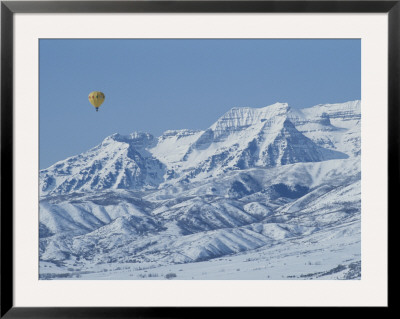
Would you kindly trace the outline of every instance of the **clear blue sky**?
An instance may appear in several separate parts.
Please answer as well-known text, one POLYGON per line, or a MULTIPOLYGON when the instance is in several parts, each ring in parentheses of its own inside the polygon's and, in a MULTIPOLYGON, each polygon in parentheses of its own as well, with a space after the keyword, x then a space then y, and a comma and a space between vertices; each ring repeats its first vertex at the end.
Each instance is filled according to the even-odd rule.
POLYGON ((98 144, 106 137, 114 133, 128 134, 134 131, 149 132, 156 136, 169 129, 206 129, 230 108, 240 106, 261 107, 278 102, 286 102, 294 108, 301 108, 323 103, 333 103, 361 99, 361 40, 171 40, 167 39, 153 40, 119 40, 115 39, 95 40, 90 39, 74 40, 41 39, 40 44, 40 102, 40 168, 45 168, 62 159, 85 151, 98 144), (104 92, 106 98, 98 113, 88 100, 88 94, 95 90, 104 92))

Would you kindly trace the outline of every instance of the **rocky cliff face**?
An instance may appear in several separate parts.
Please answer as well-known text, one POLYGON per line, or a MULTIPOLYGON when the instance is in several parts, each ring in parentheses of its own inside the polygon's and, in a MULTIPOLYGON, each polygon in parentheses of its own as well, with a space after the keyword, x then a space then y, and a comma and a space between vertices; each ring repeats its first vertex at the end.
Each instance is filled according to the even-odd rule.
POLYGON ((199 172, 207 172, 213 177, 228 170, 243 169, 255 167, 272 167, 300 162, 317 162, 331 159, 346 158, 345 154, 322 148, 297 130, 289 117, 290 109, 287 104, 278 103, 261 109, 241 108, 233 108, 208 129, 191 145, 183 158, 185 171, 190 171, 189 176, 193 177, 199 172))

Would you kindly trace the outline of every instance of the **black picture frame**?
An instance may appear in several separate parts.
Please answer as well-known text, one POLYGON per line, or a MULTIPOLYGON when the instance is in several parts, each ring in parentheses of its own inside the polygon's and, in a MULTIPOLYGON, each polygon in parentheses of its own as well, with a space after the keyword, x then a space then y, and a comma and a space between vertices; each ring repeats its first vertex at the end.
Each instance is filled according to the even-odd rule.
POLYGON ((115 308, 111 307, 103 308, 24 308, 14 307, 13 296, 13 159, 13 19, 14 13, 115 13, 130 12, 143 13, 147 12, 156 13, 212 13, 236 12, 305 13, 388 13, 389 48, 388 57, 388 98, 389 116, 388 121, 389 129, 388 133, 389 143, 388 152, 389 212, 396 213, 396 200, 399 183, 399 162, 400 122, 399 113, 400 91, 400 1, 264 1, 185 1, 1 1, 1 180, 1 318, 137 318, 184 318, 196 315, 220 315, 218 309, 168 308, 115 308))

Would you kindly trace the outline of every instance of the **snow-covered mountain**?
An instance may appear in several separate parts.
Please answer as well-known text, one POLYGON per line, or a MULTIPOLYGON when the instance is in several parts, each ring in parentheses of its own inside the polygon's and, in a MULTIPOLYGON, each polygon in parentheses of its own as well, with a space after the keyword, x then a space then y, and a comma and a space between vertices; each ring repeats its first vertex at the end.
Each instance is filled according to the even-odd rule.
MULTIPOLYGON (((41 195, 56 194, 65 194, 76 192, 111 189, 133 189, 156 188, 162 183, 169 180, 189 181, 222 174, 230 170, 240 170, 256 167, 273 167, 301 162, 318 162, 333 159, 344 159, 350 155, 337 150, 338 145, 344 145, 336 139, 344 137, 344 130, 350 134, 351 130, 333 126, 327 113, 320 110, 325 110, 326 106, 316 107, 303 110, 304 115, 298 111, 293 111, 287 104, 278 103, 260 109, 248 108, 232 108, 205 131, 193 131, 185 130, 165 132, 158 140, 148 133, 134 133, 128 136, 116 134, 108 137, 99 145, 85 153, 63 160, 40 172, 41 195), (304 114, 308 114, 309 121, 304 114)), ((348 125, 352 120, 346 105, 341 108, 335 105, 336 113, 330 112, 340 126, 340 114, 346 115, 343 120, 348 125)))
POLYGON ((151 187, 157 187, 163 180, 163 176, 165 173, 165 166, 148 152, 147 148, 155 144, 155 138, 150 134, 146 133, 134 133, 128 136, 123 136, 116 134, 109 136, 99 145, 93 148, 87 152, 56 163, 48 168, 40 171, 40 187, 41 195, 54 194, 66 194, 74 192, 81 192, 110 189, 135 189, 151 187))
POLYGON ((318 145, 322 147, 343 152, 349 156, 360 155, 361 147, 360 143, 361 121, 361 102, 358 100, 345 103, 337 104, 330 104, 318 105, 313 107, 300 110, 291 110, 289 117, 299 131, 312 140, 318 145))
POLYGON ((197 133, 190 143, 183 146, 181 156, 178 161, 171 163, 164 159, 164 148, 161 143, 150 150, 152 154, 166 165, 169 169, 171 176, 177 177, 181 181, 188 181, 217 176, 230 170, 241 170, 256 167, 273 167, 301 162, 317 162, 332 159, 348 158, 346 154, 319 146, 296 129, 289 117, 290 109, 288 105, 283 103, 277 103, 270 106, 258 109, 250 108, 233 108, 225 114, 204 132, 197 133))
MULTIPOLYGON (((361 104, 359 100, 345 103, 320 105, 300 110, 290 108, 286 103, 278 103, 262 108, 232 108, 205 131, 181 130, 167 131, 158 139, 147 133, 134 133, 128 136, 116 134, 108 137, 99 145, 82 154, 68 158, 40 171, 40 242, 41 278, 69 277, 73 274, 95 276, 101 264, 120 265, 110 278, 127 278, 127 273, 144 265, 149 269, 161 269, 170 265, 195 265, 200 262, 214 263, 228 256, 250 256, 254 260, 270 251, 277 260, 300 253, 299 243, 308 247, 316 259, 329 252, 335 256, 314 278, 340 273, 343 278, 358 278, 360 255, 360 165, 361 143, 360 138, 361 104), (315 238, 329 238, 331 246, 324 239, 319 242, 315 238), (335 253, 339 247, 345 247, 342 254, 335 253), (291 254, 281 255, 283 248, 291 254), (124 272, 121 265, 131 269, 124 272)), ((251 270, 240 278, 253 278, 251 270)))

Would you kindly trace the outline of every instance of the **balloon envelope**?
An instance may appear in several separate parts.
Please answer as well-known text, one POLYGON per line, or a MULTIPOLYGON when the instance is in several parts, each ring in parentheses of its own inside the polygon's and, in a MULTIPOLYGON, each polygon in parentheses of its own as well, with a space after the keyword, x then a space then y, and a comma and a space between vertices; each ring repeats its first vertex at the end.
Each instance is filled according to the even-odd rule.
POLYGON ((90 93, 88 97, 89 99, 89 101, 97 110, 104 101, 105 99, 105 94, 99 91, 94 91, 90 93))

